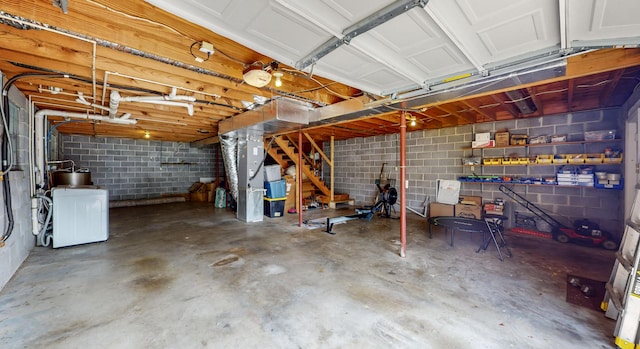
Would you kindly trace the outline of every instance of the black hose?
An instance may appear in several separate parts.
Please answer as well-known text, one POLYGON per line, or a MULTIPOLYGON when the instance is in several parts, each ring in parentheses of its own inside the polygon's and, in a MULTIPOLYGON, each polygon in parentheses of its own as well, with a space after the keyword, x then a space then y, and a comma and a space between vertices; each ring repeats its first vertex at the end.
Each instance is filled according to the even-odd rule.
MULTIPOLYGON (((1 242, 5 242, 11 235, 13 231, 15 223, 13 212, 11 189, 9 179, 9 173, 7 173, 2 181, 4 204, 7 220, 5 231, 0 239, 1 242)), ((65 74, 22 73, 15 76, 8 80, 4 85, 2 89, 3 101, 2 105, 5 119, 6 118, 8 128, 10 121, 9 112, 10 114, 8 92, 12 85, 18 80, 25 77, 39 77, 60 78, 64 78, 65 74)), ((3 162, 1 166, 3 172, 8 170, 9 166, 7 160, 13 154, 9 154, 8 144, 9 140, 9 129, 5 129, 2 136, 1 153, 3 162)))

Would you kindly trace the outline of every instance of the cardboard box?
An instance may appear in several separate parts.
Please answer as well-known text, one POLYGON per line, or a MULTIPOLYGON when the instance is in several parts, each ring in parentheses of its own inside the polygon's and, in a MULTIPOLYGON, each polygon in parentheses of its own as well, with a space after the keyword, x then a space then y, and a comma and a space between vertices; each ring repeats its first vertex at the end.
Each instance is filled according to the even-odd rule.
POLYGON ((483 207, 484 207, 485 212, 503 212, 504 206, 505 205, 501 205, 493 203, 485 203, 483 207))
POLYGON ((205 192, 194 192, 190 193, 190 201, 195 202, 207 202, 208 198, 208 192, 204 191, 205 192))
POLYGON ((480 219, 482 216, 482 210, 480 205, 474 205, 456 204, 455 207, 455 216, 458 217, 471 218, 480 219))
POLYGON ((528 136, 523 134, 514 134, 512 135, 511 136, 511 145, 526 145, 527 143, 528 136))
POLYGON ((485 215, 494 215, 503 216, 504 214, 504 212, 502 211, 495 211, 485 210, 485 215))
POLYGON ((509 145, 509 142, 510 136, 508 131, 504 131, 502 132, 496 132, 494 137, 495 139, 495 145, 498 147, 504 147, 509 145))
POLYGON ((285 212, 292 208, 296 208, 296 182, 292 175, 286 175, 283 177, 286 183, 286 195, 285 206, 284 208, 285 212))
POLYGON ((474 205, 481 206, 482 204, 482 197, 480 196, 459 196, 459 199, 458 203, 468 205, 474 205))
POLYGON ((435 203, 431 202, 433 203, 429 203, 429 217, 448 216, 454 216, 455 210, 454 205, 439 203, 435 203))
POLYGON ((490 139, 490 133, 488 132, 482 132, 484 133, 479 133, 475 134, 475 141, 489 141, 490 139))
POLYGON ((486 148, 495 147, 495 141, 493 140, 489 140, 487 141, 472 141, 472 148, 486 148))

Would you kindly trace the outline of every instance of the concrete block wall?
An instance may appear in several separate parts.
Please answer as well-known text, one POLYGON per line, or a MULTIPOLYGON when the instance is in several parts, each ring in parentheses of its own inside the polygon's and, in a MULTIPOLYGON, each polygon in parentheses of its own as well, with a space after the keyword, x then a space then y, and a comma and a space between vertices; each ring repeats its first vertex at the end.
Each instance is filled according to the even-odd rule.
MULTIPOLYGON (((12 108, 18 115, 18 126, 12 129, 17 130, 16 141, 13 145, 17 154, 17 163, 15 167, 4 179, 10 181, 14 224, 13 232, 0 249, 0 291, 28 256, 35 245, 35 238, 32 232, 30 209, 31 205, 30 196, 28 144, 29 126, 28 103, 24 96, 13 87, 9 92, 9 98, 16 108, 12 108)), ((7 218, 4 206, 0 211, 0 225, 3 234, 7 223, 7 218)), ((0 189, 0 202, 4 205, 5 199, 4 195, 0 189)))
MULTIPOLYGON (((435 201, 436 183, 438 179, 457 179, 462 175, 481 174, 540 177, 554 177, 560 166, 513 166, 473 167, 462 166, 461 158, 471 156, 504 156, 515 152, 522 155, 535 154, 602 153, 605 147, 623 147, 624 142, 561 145, 537 147, 508 148, 479 150, 468 150, 476 132, 494 132, 506 128, 513 134, 526 134, 531 137, 541 135, 566 135, 569 141, 583 140, 585 131, 616 129, 619 137, 624 136, 620 109, 607 109, 534 118, 493 122, 432 130, 407 132, 407 206, 421 210, 427 200, 435 201)), ((335 180, 336 192, 347 193, 360 205, 371 204, 377 192, 374 182, 379 178, 381 166, 385 163, 385 177, 389 177, 392 185, 399 188, 399 134, 359 138, 335 142, 335 180)), ((570 225, 577 219, 589 218, 616 235, 621 235, 623 226, 623 191, 575 187, 531 186, 513 186, 514 190, 565 224, 570 225)), ((484 201, 507 197, 499 189, 499 184, 462 183, 461 195, 471 195, 482 196, 484 201)), ((529 212, 524 208, 507 199, 509 211, 529 212)), ((622 166, 600 166, 603 171, 622 173, 622 166)), ((327 170, 324 178, 330 178, 327 170)))
POLYGON ((202 148, 192 147, 189 143, 166 142, 161 141, 96 137, 75 135, 61 135, 61 143, 63 158, 73 160, 78 168, 87 168, 91 171, 93 184, 108 188, 110 200, 120 200, 154 198, 167 194, 187 193, 191 185, 204 177, 216 177, 216 169, 222 178, 224 169, 218 145, 212 145, 202 148), (216 168, 216 158, 218 163, 216 168))

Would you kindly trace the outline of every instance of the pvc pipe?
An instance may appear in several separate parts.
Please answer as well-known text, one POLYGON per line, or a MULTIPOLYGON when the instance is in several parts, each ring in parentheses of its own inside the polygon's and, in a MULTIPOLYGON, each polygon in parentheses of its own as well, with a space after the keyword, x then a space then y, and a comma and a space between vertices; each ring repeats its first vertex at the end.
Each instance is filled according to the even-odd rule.
POLYGON ((60 111, 56 110, 44 109, 34 113, 35 127, 35 152, 36 166, 35 170, 38 171, 36 185, 38 184, 42 187, 44 187, 45 158, 44 154, 45 144, 46 140, 44 136, 45 120, 45 116, 57 116, 66 118, 70 118, 101 121, 111 123, 129 125, 136 124, 138 120, 132 119, 109 118, 108 116, 71 112, 60 111))
POLYGON ((32 225, 32 235, 37 236, 40 230, 38 219, 38 200, 36 197, 32 197, 31 200, 31 205, 32 225))
MULTIPOLYGON (((48 196, 42 195, 37 194, 35 198, 40 199, 49 203, 49 207, 47 211, 47 215, 44 223, 38 234, 40 237, 40 242, 42 246, 48 246, 50 242, 51 238, 46 235, 46 231, 48 227, 52 217, 53 209, 53 201, 48 196)), ((37 215, 36 218, 37 221, 37 215)), ((43 205, 44 207, 44 202, 43 205)))
POLYGON ((119 104, 121 97, 117 90, 112 90, 110 94, 109 111, 109 117, 111 118, 115 118, 119 104))
POLYGON ((175 95, 175 88, 172 89, 172 94, 167 96, 136 96, 122 97, 117 90, 112 90, 110 96, 110 106, 109 110, 110 112, 109 116, 114 118, 120 102, 136 102, 183 107, 187 108, 188 115, 192 116, 194 112, 193 105, 183 102, 178 101, 187 101, 194 102, 196 99, 192 96, 179 96, 175 95))

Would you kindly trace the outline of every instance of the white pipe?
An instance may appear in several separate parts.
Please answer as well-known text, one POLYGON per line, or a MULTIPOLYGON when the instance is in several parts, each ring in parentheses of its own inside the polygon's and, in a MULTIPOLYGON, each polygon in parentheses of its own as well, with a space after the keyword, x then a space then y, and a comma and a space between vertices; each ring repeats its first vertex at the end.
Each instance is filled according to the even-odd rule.
POLYGON ((110 97, 110 101, 109 116, 114 118, 120 102, 135 102, 182 107, 187 108, 188 114, 191 117, 194 113, 193 105, 183 102, 177 102, 180 101, 188 101, 192 102, 196 100, 195 97, 183 95, 179 96, 175 95, 176 89, 172 87, 172 91, 170 95, 162 96, 136 96, 122 97, 117 90, 112 90, 110 97))
POLYGON ((114 90, 112 90, 110 94, 109 111, 109 117, 111 118, 115 118, 121 97, 118 91, 114 90))
POLYGON ((31 200, 31 205, 32 225, 32 234, 37 236, 39 234, 40 230, 38 218, 38 200, 36 197, 32 197, 31 200))
POLYGON ((127 125, 136 124, 138 120, 132 119, 111 118, 107 116, 81 113, 60 111, 47 109, 43 109, 34 114, 35 126, 35 153, 36 165, 35 170, 38 171, 36 184, 38 184, 42 187, 44 187, 44 171, 45 173, 44 154, 45 144, 46 140, 44 136, 45 122, 45 116, 60 116, 58 117, 102 121, 117 124, 123 124, 127 125))
POLYGON ((33 141, 34 133, 34 124, 33 113, 34 107, 30 94, 29 99, 28 109, 29 121, 29 135, 28 140, 29 144, 28 148, 29 160, 29 169, 30 191, 30 196, 35 195, 35 179, 33 170, 34 168, 34 139, 33 141))
POLYGON ((82 92, 78 92, 78 97, 75 101, 82 104, 96 108, 101 110, 110 111, 110 108, 104 107, 98 104, 92 103, 89 102, 84 99, 83 94, 82 92))
POLYGON ((103 83, 106 85, 106 79, 108 75, 114 75, 120 77, 139 81, 173 88, 177 88, 183 91, 191 92, 195 94, 199 94, 211 97, 215 99, 221 98, 221 96, 217 94, 213 93, 208 93, 204 91, 195 90, 183 87, 176 87, 176 86, 152 80, 116 72, 105 71, 105 79, 103 83))

